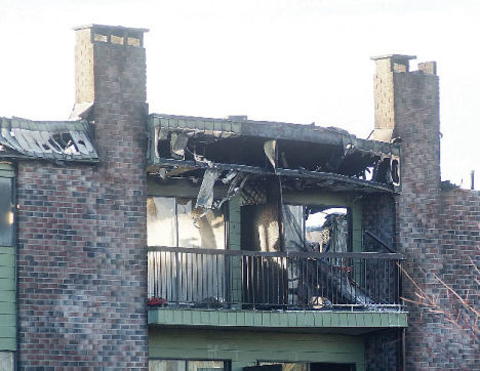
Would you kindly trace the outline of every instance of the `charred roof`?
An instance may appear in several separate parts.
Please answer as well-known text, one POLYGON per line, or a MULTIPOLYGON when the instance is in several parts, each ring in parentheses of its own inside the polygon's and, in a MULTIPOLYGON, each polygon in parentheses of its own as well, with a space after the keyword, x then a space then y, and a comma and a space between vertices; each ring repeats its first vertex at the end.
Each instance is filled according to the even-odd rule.
POLYGON ((0 118, 0 158, 35 159, 63 161, 88 162, 98 162, 98 155, 92 139, 90 125, 86 120, 76 121, 34 121, 17 118, 0 118))
POLYGON ((310 179, 316 182, 343 185, 357 189, 398 190, 400 185, 400 144, 358 138, 344 130, 333 127, 326 128, 313 125, 301 125, 289 123, 248 120, 244 117, 237 118, 219 119, 159 114, 150 114, 148 121, 150 137, 149 163, 153 172, 155 168, 165 168, 173 176, 198 174, 201 169, 209 168, 278 175, 288 178, 310 179))

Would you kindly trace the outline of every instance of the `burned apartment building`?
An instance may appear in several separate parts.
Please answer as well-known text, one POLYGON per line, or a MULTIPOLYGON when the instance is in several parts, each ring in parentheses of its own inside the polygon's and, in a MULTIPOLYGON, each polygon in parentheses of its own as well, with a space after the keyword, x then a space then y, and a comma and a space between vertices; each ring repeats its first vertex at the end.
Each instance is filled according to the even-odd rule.
POLYGON ((462 315, 469 310, 450 298, 436 277, 440 277, 463 298, 468 293, 478 309, 478 284, 471 277, 478 261, 480 194, 442 185, 440 180, 439 93, 435 62, 419 64, 419 71, 409 71, 409 55, 375 56, 375 129, 370 139, 360 139, 342 129, 249 120, 242 116, 217 119, 149 113, 146 97, 145 29, 93 25, 76 28, 76 103, 69 121, 42 122, 16 118, 0 118, 0 232, 1 314, 0 354, 4 369, 143 369, 172 371, 205 369, 328 370, 362 370, 460 368, 475 369, 478 365, 478 326, 462 315), (455 324, 428 306, 403 300, 417 297, 419 287, 462 320, 455 324))

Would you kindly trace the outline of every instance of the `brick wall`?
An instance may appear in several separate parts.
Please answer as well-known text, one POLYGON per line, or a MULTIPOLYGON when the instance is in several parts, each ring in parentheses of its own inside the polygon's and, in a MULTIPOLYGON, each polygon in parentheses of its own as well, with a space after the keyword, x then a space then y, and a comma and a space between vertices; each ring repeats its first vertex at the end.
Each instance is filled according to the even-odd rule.
MULTIPOLYGON (((402 137, 402 194, 398 197, 397 214, 397 244, 406 257, 404 268, 418 287, 404 277, 403 296, 412 300, 418 300, 419 287, 428 298, 436 298, 442 310, 449 308, 450 302, 446 296, 446 291, 436 277, 452 283, 460 292, 470 289, 478 295, 478 287, 473 287, 470 279, 465 256, 471 253, 478 242, 478 196, 462 191, 441 192, 440 171, 439 83, 434 62, 419 64, 420 71, 409 72, 408 61, 411 57, 394 55, 377 60, 376 89, 376 128, 389 128, 394 117, 394 136, 402 137)), ((430 307, 413 303, 408 305, 409 315, 409 326, 406 339, 407 369, 478 369, 478 339, 468 338, 463 330, 449 323, 445 316, 434 312, 430 307)))
POLYGON ((402 329, 396 329, 392 330, 386 330, 379 332, 368 334, 365 337, 365 356, 366 370, 372 371, 376 370, 380 371, 391 370, 402 370, 401 348, 402 334, 401 335, 402 329))
MULTIPOLYGON (((441 251, 443 262, 443 267, 438 277, 452 288, 464 299, 468 298, 469 304, 478 310, 480 306, 480 276, 473 266, 480 267, 480 192, 458 189, 447 189, 442 191, 441 206, 441 217, 442 221, 441 236, 441 251)), ((472 311, 467 309, 451 292, 448 296, 446 287, 440 287, 438 303, 440 309, 445 311, 446 315, 438 315, 437 319, 441 321, 439 328, 435 335, 436 340, 446 343, 441 354, 444 367, 449 368, 480 369, 480 324, 474 322, 477 318, 472 311), (453 319, 455 323, 449 323, 448 319, 453 319)))
MULTIPOLYGON (((374 194, 366 196, 362 199, 362 230, 365 231, 367 230, 373 233, 390 246, 390 247, 395 248, 395 201, 394 197, 388 194, 374 194)), ((364 237, 363 245, 365 251, 379 251, 388 252, 376 244, 370 239, 368 237, 364 237)))
MULTIPOLYGON (((139 47, 101 42, 86 46, 93 38, 83 36, 94 29, 88 28, 77 31, 77 63, 93 69, 85 81, 77 81, 77 89, 94 89, 94 95, 77 90, 77 102, 83 97, 95 97, 93 117, 96 143, 101 164, 94 166, 68 164, 64 166, 44 163, 20 163, 18 167, 19 239, 18 251, 19 271, 19 368, 24 369, 40 366, 56 367, 60 369, 77 368, 102 368, 147 369, 148 346, 146 308, 146 241, 145 100, 145 49, 139 47), (91 48, 89 53, 78 52, 91 48)), ((129 31, 121 29, 101 29, 101 33, 129 31)))
MULTIPOLYGON (((362 199, 362 227, 363 231, 369 230, 394 249, 396 248, 395 241, 395 200, 393 196, 385 194, 375 194, 367 196, 362 199)), ((401 369, 402 362, 401 345, 401 330, 380 331, 370 334, 365 337, 365 354, 366 368, 369 370, 394 370, 401 369)), ((390 269, 384 271, 385 266, 380 264, 373 269, 367 269, 366 275, 374 275, 378 280, 371 280, 379 283, 396 282, 395 279, 398 275, 398 271, 393 266, 389 266, 390 269), (389 279, 382 280, 380 277, 384 276, 389 273, 389 279)), ((363 244, 366 251, 388 252, 365 235, 363 244)), ((381 287, 380 292, 386 297, 399 294, 394 290, 396 286, 392 285, 391 287, 381 287)), ((380 288, 376 288, 377 292, 380 288)))

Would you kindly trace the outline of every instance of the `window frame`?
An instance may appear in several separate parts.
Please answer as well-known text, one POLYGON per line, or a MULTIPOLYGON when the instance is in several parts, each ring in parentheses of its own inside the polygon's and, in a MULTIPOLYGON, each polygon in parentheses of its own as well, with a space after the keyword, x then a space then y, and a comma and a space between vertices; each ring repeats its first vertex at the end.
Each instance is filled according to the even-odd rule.
MULTIPOLYGON (((7 198, 6 203, 11 205, 5 209, 5 218, 8 218, 8 213, 12 213, 11 214, 12 221, 10 227, 5 228, 9 232, 8 240, 3 241, 3 236, 0 240, 0 246, 5 247, 14 247, 16 243, 16 219, 15 196, 16 198, 15 189, 14 176, 8 176, 0 175, 0 181, 6 180, 9 184, 10 190, 9 195, 2 194, 0 197, 4 197, 7 198)), ((4 217, 1 214, 0 217, 4 217)))
MULTIPOLYGON (((179 196, 170 196, 172 195, 165 196, 157 194, 154 195, 150 194, 146 198, 156 198, 173 199, 174 203, 174 215, 175 237, 175 241, 174 246, 167 246, 170 247, 189 247, 187 246, 180 246, 180 235, 178 207, 178 199, 187 199, 195 203, 196 199, 195 197, 185 196, 177 195, 179 196)), ((224 221, 223 224, 224 231, 223 232, 223 245, 225 250, 229 249, 229 227, 230 229, 229 217, 228 202, 225 202, 219 210, 222 212, 224 221)), ((148 221, 147 223, 147 241, 148 239, 148 221)), ((148 245, 151 246, 156 246, 154 245, 148 245)))

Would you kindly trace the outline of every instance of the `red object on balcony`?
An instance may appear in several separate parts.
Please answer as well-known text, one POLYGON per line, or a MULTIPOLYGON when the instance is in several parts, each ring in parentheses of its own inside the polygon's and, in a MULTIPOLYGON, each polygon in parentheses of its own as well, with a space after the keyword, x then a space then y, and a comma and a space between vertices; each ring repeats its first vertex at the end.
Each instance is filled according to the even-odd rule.
POLYGON ((148 299, 148 306, 155 307, 162 307, 167 306, 167 301, 166 299, 161 297, 157 298, 158 297, 153 297, 148 299))

